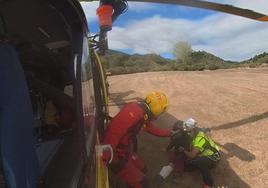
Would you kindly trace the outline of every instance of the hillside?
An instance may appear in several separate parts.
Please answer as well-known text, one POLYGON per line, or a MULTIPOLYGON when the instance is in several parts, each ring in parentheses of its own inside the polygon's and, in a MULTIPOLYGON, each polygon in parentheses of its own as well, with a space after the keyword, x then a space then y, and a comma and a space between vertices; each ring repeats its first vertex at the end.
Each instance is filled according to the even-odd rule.
POLYGON ((109 50, 106 55, 102 57, 102 61, 106 70, 111 72, 113 74, 123 74, 132 73, 143 72, 152 71, 167 70, 171 70, 164 67, 168 66, 171 62, 172 64, 172 60, 166 59, 161 57, 161 56, 154 54, 138 55, 140 54, 129 55, 121 52, 109 50))
POLYGON ((261 66, 267 66, 268 64, 268 53, 266 52, 263 53, 255 56, 254 57, 247 60, 239 63, 240 65, 245 66, 252 68, 258 67, 261 66))
POLYGON ((193 51, 188 58, 187 62, 177 61, 169 59, 164 58, 159 55, 153 54, 148 54, 144 55, 136 54, 130 55, 125 53, 112 50, 109 50, 105 56, 101 57, 105 68, 109 72, 113 75, 122 74, 136 73, 141 72, 166 71, 178 70, 183 71, 199 71, 206 70, 227 69, 241 67, 248 67, 250 68, 268 65, 268 53, 263 53, 256 56, 245 61, 240 62, 236 62, 226 61, 212 54, 208 53, 204 51, 193 51))

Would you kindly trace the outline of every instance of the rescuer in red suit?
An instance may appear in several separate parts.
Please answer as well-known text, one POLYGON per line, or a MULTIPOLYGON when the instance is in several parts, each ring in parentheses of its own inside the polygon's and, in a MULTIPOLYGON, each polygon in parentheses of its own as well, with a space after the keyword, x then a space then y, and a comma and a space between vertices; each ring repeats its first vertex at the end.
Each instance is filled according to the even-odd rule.
MULTIPOLYGON (((115 173, 132 188, 145 188, 145 168, 144 161, 136 155, 137 149, 137 137, 136 137, 140 130, 143 130, 151 134, 162 137, 167 137, 171 136, 171 132, 168 130, 157 128, 153 122, 161 113, 165 111, 168 105, 168 100, 165 94, 158 92, 152 92, 146 96, 145 101, 140 103, 136 102, 132 102, 125 105, 120 111, 111 121, 107 126, 107 128, 105 131, 103 144, 111 145, 113 149, 113 158, 111 164, 108 165, 114 173, 115 173)), ((110 160, 111 154, 110 152, 106 150, 103 155, 103 159, 105 163, 110 160)))

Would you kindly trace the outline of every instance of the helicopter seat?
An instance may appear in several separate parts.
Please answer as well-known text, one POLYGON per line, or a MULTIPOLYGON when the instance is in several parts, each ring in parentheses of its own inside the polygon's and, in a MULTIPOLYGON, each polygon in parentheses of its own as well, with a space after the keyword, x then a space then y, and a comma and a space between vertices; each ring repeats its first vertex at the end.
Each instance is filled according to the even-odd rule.
POLYGON ((0 96, 0 136, 1 162, 3 166, 3 171, 8 187, 34 188, 37 180, 38 172, 38 164, 36 155, 34 149, 32 130, 32 112, 31 103, 25 77, 16 50, 11 44, 5 43, 0 43, 0 85, 1 89, 0 96))

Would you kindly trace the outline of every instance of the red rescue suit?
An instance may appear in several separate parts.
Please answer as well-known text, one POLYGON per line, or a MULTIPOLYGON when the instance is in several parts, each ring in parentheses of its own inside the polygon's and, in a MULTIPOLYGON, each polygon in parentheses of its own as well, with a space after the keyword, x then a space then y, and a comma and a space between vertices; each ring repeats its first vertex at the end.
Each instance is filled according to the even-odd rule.
MULTIPOLYGON (((154 135, 164 137, 169 137, 171 133, 169 130, 161 129, 156 127, 154 123, 150 119, 150 112, 148 108, 145 104, 140 104, 136 102, 132 102, 124 106, 121 110, 111 121, 108 125, 104 136, 104 140, 103 144, 109 144, 113 147, 114 155, 111 165, 112 170, 119 175, 122 179, 126 181, 128 185, 134 188, 141 188, 143 187, 141 183, 145 175, 144 162, 135 153, 137 149, 137 139, 136 137, 140 130, 142 129, 147 132, 154 135)), ((105 154, 104 159, 105 161, 105 154)))

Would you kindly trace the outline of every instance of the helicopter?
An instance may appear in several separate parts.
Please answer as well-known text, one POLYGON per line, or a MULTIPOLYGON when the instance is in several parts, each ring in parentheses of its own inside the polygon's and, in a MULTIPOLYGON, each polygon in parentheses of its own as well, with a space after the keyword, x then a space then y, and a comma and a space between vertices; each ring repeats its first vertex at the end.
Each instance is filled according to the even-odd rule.
MULTIPOLYGON (((21 66, 23 71, 22 79, 27 85, 27 91, 30 98, 34 118, 32 124, 26 125, 19 121, 19 114, 12 114, 17 123, 28 127, 19 132, 16 126, 5 128, 1 120, 1 136, 9 134, 9 138, 12 138, 12 144, 1 138, 1 148, 18 146, 23 149, 28 147, 26 144, 31 142, 31 130, 33 134, 33 140, 34 150, 37 156, 38 170, 36 174, 38 187, 60 188, 77 187, 89 187, 106 188, 110 186, 106 175, 100 169, 105 167, 99 166, 95 148, 101 140, 105 129, 105 125, 108 114, 107 105, 107 97, 104 72, 98 57, 97 51, 101 52, 107 49, 107 31, 100 30, 99 41, 96 41, 95 37, 90 37, 90 31, 87 25, 86 17, 78 0, 61 0, 57 1, 47 0, 26 0, 22 1, 16 0, 0 0, 0 65, 7 65, 14 61, 21 66), (45 116, 49 104, 53 104, 51 108, 57 116, 60 122, 55 126, 50 126, 45 116), (29 142, 23 142, 18 135, 30 135, 24 138, 29 142), (4 53, 11 45, 14 53, 4 53), (98 182, 104 179, 100 175, 107 179, 105 184, 98 182)), ((236 15, 260 21, 268 21, 267 15, 249 10, 222 4, 196 0, 134 0, 138 2, 167 3, 209 9, 236 15)), ((113 22, 125 9, 126 1, 118 0, 113 5, 113 22)), ((21 187, 12 184, 11 179, 3 178, 0 181, 0 187, 21 187)), ((1 83, 4 89, 9 83, 2 79, 1 83)), ((0 174, 4 173, 6 166, 2 164, 0 174)), ((13 86, 19 89, 21 79, 13 86)), ((5 151, 1 151, 1 159, 5 158, 5 151)), ((19 151, 13 151, 12 155, 19 155, 19 151)), ((25 153, 29 160, 36 160, 25 153)), ((10 166, 18 165, 15 160, 10 166)), ((22 96, 16 96, 22 100, 22 96)))

